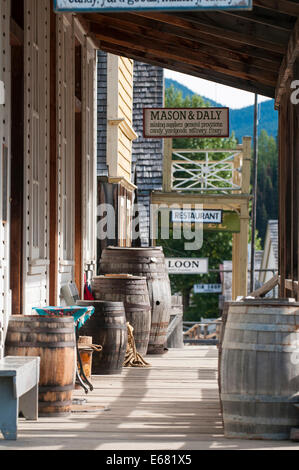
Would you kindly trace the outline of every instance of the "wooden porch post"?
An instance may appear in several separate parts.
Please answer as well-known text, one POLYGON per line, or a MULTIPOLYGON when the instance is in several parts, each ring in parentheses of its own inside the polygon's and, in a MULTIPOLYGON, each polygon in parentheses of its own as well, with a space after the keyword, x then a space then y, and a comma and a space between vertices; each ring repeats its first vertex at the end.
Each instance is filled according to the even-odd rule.
POLYGON ((164 148, 163 169, 163 191, 166 192, 171 192, 172 190, 172 148, 173 140, 171 139, 164 139, 164 148))

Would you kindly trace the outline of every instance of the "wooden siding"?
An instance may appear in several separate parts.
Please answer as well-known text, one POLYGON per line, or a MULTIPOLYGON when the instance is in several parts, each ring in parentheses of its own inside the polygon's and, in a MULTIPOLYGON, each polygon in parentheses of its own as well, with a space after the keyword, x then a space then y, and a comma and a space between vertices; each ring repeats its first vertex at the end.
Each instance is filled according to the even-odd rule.
POLYGON ((82 98, 83 104, 83 109, 82 118, 84 129, 83 128, 82 181, 82 188, 83 192, 82 203, 82 212, 83 216, 82 225, 82 251, 83 255, 82 260, 82 271, 89 269, 92 265, 95 269, 96 261, 96 214, 97 192, 96 163, 96 81, 96 53, 93 44, 87 39, 85 39, 83 54, 83 94, 82 98))
MULTIPOLYGON (((75 199, 75 155, 74 148, 75 126, 75 106, 74 99, 75 95, 74 72, 74 61, 75 57, 74 44, 73 19, 71 15, 59 15, 57 20, 58 66, 58 91, 57 95, 58 103, 58 233, 59 261, 58 294, 59 296, 62 285, 74 280, 74 239, 75 199)), ((61 297, 59 304, 64 300, 61 297)))
POLYGON ((24 31, 25 77, 24 123, 25 145, 24 156, 25 160, 24 169, 24 211, 23 292, 23 314, 31 314, 32 307, 48 305, 49 301, 48 283, 49 249, 49 124, 50 117, 49 98, 50 65, 49 59, 50 46, 49 37, 50 13, 48 0, 25 0, 25 27, 24 31))
POLYGON ((132 128, 133 98, 133 61, 129 59, 111 54, 108 54, 107 61, 107 164, 109 168, 109 177, 124 177, 127 181, 131 181, 132 149, 132 141, 136 136, 132 128))

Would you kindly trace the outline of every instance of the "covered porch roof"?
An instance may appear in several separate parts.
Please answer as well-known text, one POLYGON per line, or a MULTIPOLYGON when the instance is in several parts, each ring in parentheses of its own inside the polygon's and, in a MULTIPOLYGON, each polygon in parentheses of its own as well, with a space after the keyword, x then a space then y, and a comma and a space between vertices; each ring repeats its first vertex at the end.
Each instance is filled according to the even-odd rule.
POLYGON ((253 0, 253 10, 244 12, 231 11, 156 13, 149 12, 129 13, 86 13, 80 15, 81 20, 100 49, 108 52, 177 71, 276 99, 276 105, 279 106, 280 98, 299 50, 299 5, 297 0, 253 0))

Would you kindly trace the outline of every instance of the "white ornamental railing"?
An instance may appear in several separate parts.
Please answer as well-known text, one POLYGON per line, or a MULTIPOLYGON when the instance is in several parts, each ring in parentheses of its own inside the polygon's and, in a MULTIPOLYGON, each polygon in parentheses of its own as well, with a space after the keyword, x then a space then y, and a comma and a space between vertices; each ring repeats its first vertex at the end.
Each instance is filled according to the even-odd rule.
POLYGON ((242 188, 242 161, 243 153, 239 150, 205 150, 195 151, 191 150, 181 150, 177 151, 173 150, 172 171, 172 190, 186 192, 186 191, 215 192, 222 192, 226 193, 235 192, 241 192, 242 188), (226 155, 220 159, 216 159, 219 154, 226 155), (188 154, 192 154, 192 158, 187 157, 188 154), (201 156, 200 160, 195 157, 201 156), (201 158, 204 154, 204 159, 201 158))

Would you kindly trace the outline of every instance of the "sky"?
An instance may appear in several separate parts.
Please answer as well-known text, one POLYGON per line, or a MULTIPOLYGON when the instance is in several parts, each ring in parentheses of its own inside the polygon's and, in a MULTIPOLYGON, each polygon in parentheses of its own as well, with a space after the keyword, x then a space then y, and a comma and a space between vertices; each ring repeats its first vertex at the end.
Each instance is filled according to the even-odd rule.
MULTIPOLYGON (((233 109, 239 109, 247 106, 254 105, 254 93, 247 92, 242 90, 230 87, 188 75, 166 69, 164 69, 164 74, 165 78, 170 78, 177 81, 190 89, 194 92, 200 95, 215 101, 223 106, 229 107, 233 109)), ((270 99, 259 95, 258 98, 259 103, 270 99)))

